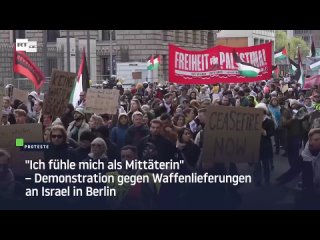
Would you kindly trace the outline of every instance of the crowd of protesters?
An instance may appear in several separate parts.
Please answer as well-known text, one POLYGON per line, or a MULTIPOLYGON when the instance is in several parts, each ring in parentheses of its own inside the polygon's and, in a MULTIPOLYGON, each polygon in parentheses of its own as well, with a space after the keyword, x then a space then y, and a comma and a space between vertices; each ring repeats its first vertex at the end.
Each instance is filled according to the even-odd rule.
MULTIPOLYGON (((45 153, 45 160, 67 158, 77 162, 101 159, 105 162, 116 160, 123 161, 156 159, 163 162, 184 160, 185 164, 179 173, 184 174, 208 172, 214 174, 238 174, 236 163, 224 164, 217 164, 211 169, 202 169, 202 160, 203 142, 207 108, 210 104, 214 106, 260 108, 264 111, 260 147, 260 159, 258 163, 251 164, 254 183, 257 187, 270 184, 270 176, 275 166, 273 159, 278 153, 287 158, 290 169, 277 179, 277 184, 284 184, 302 172, 302 190, 296 202, 298 208, 319 208, 320 170, 320 90, 317 85, 310 89, 304 89, 295 81, 291 81, 289 76, 281 79, 249 83, 201 85, 180 85, 169 83, 165 85, 158 83, 139 83, 128 89, 123 89, 119 82, 115 88, 120 89, 120 107, 117 115, 101 114, 85 114, 86 92, 81 92, 76 106, 69 104, 62 116, 54 116, 50 113, 42 111, 43 103, 36 92, 30 92, 26 105, 19 99, 3 98, 3 103, 1 125, 33 123, 41 123, 43 127, 43 140, 51 145, 45 153)), ((112 209, 238 209, 241 205, 241 197, 237 188, 231 184, 156 184, 152 183, 119 186, 117 198, 108 198, 94 202, 87 201, 86 207, 112 209)), ((14 191, 14 173, 10 169, 10 154, 4 150, 0 150, 0 191, 3 198, 12 196, 14 191)), ((121 170, 104 172, 104 174, 115 175, 124 174, 131 175, 152 173, 121 170)), ((70 200, 62 203, 70 208, 74 202, 70 200)))

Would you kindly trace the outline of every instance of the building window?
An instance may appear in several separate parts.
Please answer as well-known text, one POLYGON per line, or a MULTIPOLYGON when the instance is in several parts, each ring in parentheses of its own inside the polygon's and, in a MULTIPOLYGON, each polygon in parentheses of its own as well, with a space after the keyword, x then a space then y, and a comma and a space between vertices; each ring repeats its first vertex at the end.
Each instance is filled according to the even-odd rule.
POLYGON ((214 47, 214 33, 213 32, 209 30, 208 32, 207 43, 208 48, 212 47, 213 45, 214 47))
POLYGON ((184 42, 187 43, 188 43, 188 30, 184 30, 184 42))
POLYGON ((254 39, 254 45, 259 45, 259 39, 255 38, 254 39))
POLYGON ((205 32, 203 31, 201 31, 201 45, 204 45, 205 43, 205 32))
POLYGON ((163 41, 168 41, 168 30, 163 30, 163 41))
POLYGON ((47 42, 55 42, 58 40, 56 39, 60 37, 60 31, 58 30, 47 30, 47 42))
POLYGON ((193 30, 193 39, 192 37, 193 41, 192 40, 193 44, 196 44, 196 32, 197 34, 196 30, 193 30))
POLYGON ((25 39, 26 37, 25 30, 13 30, 13 42, 16 42, 16 39, 25 39))
POLYGON ((266 42, 262 39, 260 39, 260 44, 264 44, 266 42))
POLYGON ((51 57, 47 58, 47 71, 46 76, 50 76, 52 72, 52 69, 58 69, 57 64, 57 58, 49 58, 51 57))
POLYGON ((102 41, 110 41, 110 31, 111 33, 112 40, 115 40, 116 39, 116 35, 115 30, 102 30, 102 41))
POLYGON ((175 33, 175 42, 179 42, 180 38, 179 34, 179 30, 176 30, 175 33))
POLYGON ((163 80, 166 81, 168 80, 168 55, 162 55, 162 59, 163 73, 163 80))
MULTIPOLYGON (((110 59, 109 61, 110 57, 108 56, 102 58, 102 71, 103 79, 105 79, 109 77, 110 75, 110 59)), ((116 73, 116 55, 113 55, 112 58, 112 71, 111 75, 115 75, 116 73)))
POLYGON ((307 44, 309 41, 309 36, 303 36, 302 38, 307 44))

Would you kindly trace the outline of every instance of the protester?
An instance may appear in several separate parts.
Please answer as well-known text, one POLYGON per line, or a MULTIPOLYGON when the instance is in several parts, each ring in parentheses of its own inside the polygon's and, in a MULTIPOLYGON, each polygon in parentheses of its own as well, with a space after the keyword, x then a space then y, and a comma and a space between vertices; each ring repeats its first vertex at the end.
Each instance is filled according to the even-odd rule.
POLYGON ((80 140, 79 145, 80 146, 75 149, 74 150, 75 156, 75 160, 78 162, 86 158, 90 152, 91 150, 91 142, 95 139, 95 135, 91 132, 89 130, 85 130, 87 131, 82 132, 80 136, 80 140))
POLYGON ((156 147, 159 155, 157 160, 163 162, 167 162, 175 159, 175 155, 176 151, 174 144, 162 136, 161 135, 162 122, 160 120, 154 119, 151 122, 150 130, 150 134, 145 137, 139 141, 138 148, 138 155, 140 159, 142 158, 142 154, 147 143, 149 142, 153 143, 156 147))
POLYGON ((20 109, 16 109, 18 110, 14 110, 14 114, 16 122, 16 124, 26 124, 27 122, 27 114, 24 110, 20 109))
POLYGON ((113 159, 111 160, 118 159, 119 157, 117 150, 117 145, 113 142, 110 140, 109 133, 109 128, 106 126, 101 126, 97 128, 94 133, 95 133, 96 137, 102 138, 105 142, 107 146, 107 150, 108 150, 106 154, 107 154, 108 159, 113 159))
MULTIPOLYGON (((10 161, 11 157, 9 153, 5 150, 0 148, 0 202, 2 202, 5 200, 12 201, 13 197, 14 197, 15 187, 15 178, 13 173, 10 167, 10 161)), ((1 205, 0 209, 2 209, 1 205)))
MULTIPOLYGON (((108 183, 108 186, 112 187, 116 187, 118 193, 115 198, 108 198, 107 201, 108 206, 110 209, 133 210, 148 210, 156 208, 157 200, 156 202, 157 190, 156 185, 152 181, 149 183, 137 183, 133 185, 129 183, 124 183, 126 184, 116 186, 113 184, 108 183)), ((137 147, 130 145, 126 145, 121 148, 121 162, 124 167, 127 162, 131 162, 137 159, 137 147)), ((123 167, 120 171, 108 172, 107 175, 111 175, 117 178, 121 175, 125 175, 130 176, 147 174, 147 172, 139 170, 128 170, 123 167)), ((147 157, 151 160, 152 158, 147 157)))
POLYGON ((115 143, 117 145, 118 153, 120 148, 121 149, 125 144, 125 134, 129 126, 129 123, 127 114, 119 114, 117 125, 118 126, 113 127, 111 131, 111 141, 115 143))
POLYGON ((50 143, 50 135, 52 126, 51 128, 51 126, 46 128, 45 128, 43 136, 44 142, 49 143, 50 143))
POLYGON ((81 133, 85 131, 86 130, 90 130, 90 128, 88 124, 86 123, 85 118, 84 110, 81 108, 76 108, 74 112, 74 121, 71 122, 68 127, 67 132, 69 138, 71 138, 77 142, 79 142, 81 133))
POLYGON ((268 109, 265 103, 260 103, 254 108, 262 109, 264 114, 263 118, 262 127, 260 146, 260 153, 259 158, 260 162, 256 163, 255 170, 255 181, 256 185, 260 186, 262 182, 262 170, 263 168, 264 183, 269 185, 270 181, 270 163, 271 165, 271 169, 273 169, 274 168, 273 163, 273 150, 271 140, 271 138, 274 134, 275 129, 274 124, 274 123, 268 116, 268 109))
POLYGON ((149 134, 149 129, 144 125, 143 120, 143 115, 141 112, 137 111, 132 115, 132 120, 133 124, 128 128, 125 134, 125 145, 133 145, 137 146, 143 137, 144 137, 149 134))
POLYGON ((197 162, 200 154, 200 149, 192 140, 192 132, 187 128, 182 128, 178 130, 178 139, 176 145, 177 148, 179 152, 179 159, 183 159, 185 160, 186 172, 191 172, 195 171, 197 162))
POLYGON ((65 129, 67 129, 69 125, 74 119, 73 114, 74 116, 74 106, 72 104, 68 104, 66 109, 64 113, 61 118, 61 120, 65 129))
POLYGON ((278 99, 276 97, 272 97, 274 98, 271 98, 270 105, 269 103, 268 109, 274 122, 275 127, 274 138, 276 150, 275 153, 278 154, 279 154, 280 150, 280 146, 281 130, 281 109, 279 105, 278 99))
POLYGON ((80 99, 78 100, 76 105, 75 108, 82 107, 82 108, 85 107, 86 96, 86 92, 80 92, 80 96, 79 94, 80 99))
POLYGON ((89 127, 93 133, 94 132, 95 132, 97 128, 100 128, 98 127, 103 126, 103 118, 101 116, 97 115, 93 114, 95 115, 92 115, 90 119, 88 125, 89 123, 89 127))
POLYGON ((306 209, 313 210, 320 209, 320 194, 319 196, 320 177, 320 128, 311 129, 308 136, 309 140, 301 154, 296 162, 291 167, 288 171, 277 178, 278 184, 284 184, 290 181, 295 177, 302 172, 302 191, 297 194, 296 199, 296 209, 306 209))
POLYGON ((136 99, 132 99, 131 101, 130 110, 127 115, 128 115, 129 122, 130 126, 133 122, 132 121, 132 117, 134 112, 138 112, 137 111, 142 113, 144 111, 141 108, 141 106, 140 101, 136 99))

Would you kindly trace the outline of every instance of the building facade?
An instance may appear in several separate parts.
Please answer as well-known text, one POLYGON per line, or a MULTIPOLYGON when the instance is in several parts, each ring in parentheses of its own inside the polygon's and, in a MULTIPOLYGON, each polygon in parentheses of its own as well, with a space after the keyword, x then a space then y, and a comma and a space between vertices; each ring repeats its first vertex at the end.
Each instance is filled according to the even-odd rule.
POLYGON ((84 49, 87 54, 87 60, 90 71, 90 76, 93 82, 99 83, 105 79, 110 75, 110 63, 112 61, 111 74, 116 74, 116 62, 129 62, 133 61, 146 62, 148 57, 152 55, 160 55, 161 63, 158 72, 158 81, 164 81, 168 80, 168 44, 172 43, 187 49, 196 50, 207 49, 215 44, 217 30, 0 30, 0 79, 11 79, 15 77, 12 71, 12 61, 13 47, 16 39, 27 39, 30 41, 37 41, 38 50, 37 53, 27 53, 30 57, 43 71, 48 79, 50 77, 52 69, 56 68, 76 72, 80 63, 81 57, 81 53, 84 49), (90 52, 88 55, 88 48, 90 52))
POLYGON ((275 37, 275 30, 221 30, 217 35, 217 45, 222 45, 234 47, 245 47, 263 44, 265 43, 272 42, 272 43, 274 47, 275 37))

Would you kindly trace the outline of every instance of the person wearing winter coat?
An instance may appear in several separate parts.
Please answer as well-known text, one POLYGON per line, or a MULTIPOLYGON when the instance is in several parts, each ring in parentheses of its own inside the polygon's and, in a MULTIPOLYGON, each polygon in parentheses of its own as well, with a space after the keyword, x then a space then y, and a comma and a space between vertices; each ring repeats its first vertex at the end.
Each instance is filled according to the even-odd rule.
POLYGON ((296 177, 302 172, 302 187, 301 191, 296 196, 296 208, 301 209, 316 210, 320 210, 320 128, 315 128, 310 130, 308 137, 309 140, 305 146, 299 157, 297 162, 286 172, 276 179, 279 185, 284 184, 292 180, 296 177))
POLYGON ((264 114, 263 118, 262 127, 261 138, 260 143, 260 147, 259 162, 255 164, 254 177, 256 185, 260 186, 262 182, 262 170, 263 168, 264 183, 269 185, 270 181, 270 164, 273 157, 273 150, 272 145, 271 138, 274 134, 275 129, 273 120, 270 119, 268 115, 268 109, 265 103, 258 103, 255 108, 262 109, 264 114))

